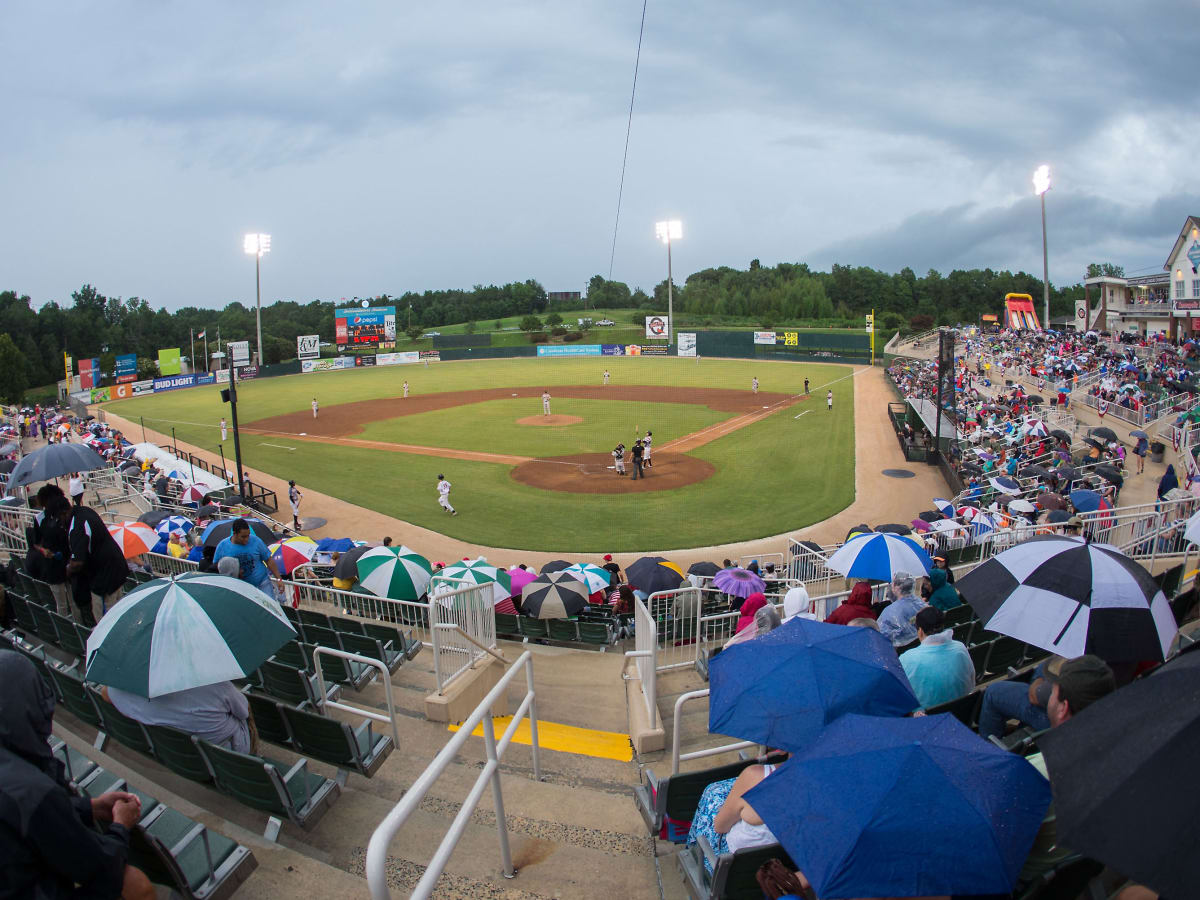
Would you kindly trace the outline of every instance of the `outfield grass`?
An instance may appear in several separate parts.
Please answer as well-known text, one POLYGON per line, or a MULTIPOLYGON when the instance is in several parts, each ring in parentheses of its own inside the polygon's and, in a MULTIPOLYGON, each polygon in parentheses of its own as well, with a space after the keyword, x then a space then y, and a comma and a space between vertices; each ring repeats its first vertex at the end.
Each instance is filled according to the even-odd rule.
MULTIPOLYGON (((458 538, 486 545, 548 551, 637 551, 729 543, 790 531, 824 519, 854 500, 853 391, 849 379, 835 381, 835 412, 825 411, 824 385, 851 374, 849 366, 706 359, 589 358, 496 360, 346 371, 247 382, 238 389, 242 422, 307 408, 315 394, 325 408, 337 403, 397 395, 405 378, 414 393, 460 390, 499 385, 549 387, 559 384, 599 384, 601 371, 609 367, 614 383, 747 389, 755 374, 763 391, 798 392, 806 376, 811 380, 812 399, 703 446, 693 453, 713 464, 717 473, 707 480, 672 491, 633 495, 584 495, 538 490, 512 480, 509 466, 334 445, 287 444, 284 438, 246 434, 242 440, 244 463, 316 490, 458 538), (450 518, 437 505, 435 480, 441 470, 454 485, 451 498, 460 515, 450 518)), ((106 404, 116 413, 135 422, 143 414, 153 429, 169 433, 174 426, 179 439, 215 450, 223 407, 216 388, 198 388, 106 404)), ((514 419, 541 410, 512 409, 508 400, 486 404, 494 425, 476 429, 461 409, 410 417, 430 420, 439 437, 433 442, 427 429, 416 443, 506 452, 523 440, 552 441, 555 429, 514 425, 514 419)), ((601 450, 622 436, 626 413, 657 415, 693 432, 691 417, 727 416, 693 405, 564 400, 553 411, 573 414, 567 404, 596 404, 605 421, 597 426, 589 408, 583 431, 595 432, 601 450), (609 437, 607 417, 614 418, 618 431, 609 437)), ((395 420, 373 424, 369 429, 407 428, 411 423, 395 420)), ((658 420, 634 423, 668 439, 658 420)))

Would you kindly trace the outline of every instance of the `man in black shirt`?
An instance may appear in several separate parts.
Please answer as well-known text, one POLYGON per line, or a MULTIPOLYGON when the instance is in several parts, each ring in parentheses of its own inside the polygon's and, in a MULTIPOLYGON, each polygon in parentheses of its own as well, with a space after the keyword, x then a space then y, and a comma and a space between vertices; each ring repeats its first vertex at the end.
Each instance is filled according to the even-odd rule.
POLYGON ((632 453, 633 469, 632 480, 645 477, 643 469, 643 456, 644 452, 642 444, 640 440, 634 442, 631 453, 632 453))
POLYGON ((68 574, 86 578, 91 597, 91 612, 97 622, 101 619, 106 609, 111 607, 121 598, 129 569, 123 553, 98 513, 86 506, 74 507, 64 498, 55 498, 47 505, 47 515, 55 517, 67 532, 71 555, 67 568, 68 574))
POLYGON ((66 566, 70 553, 66 532, 54 517, 45 515, 45 507, 53 498, 65 496, 61 488, 53 484, 45 484, 37 493, 36 503, 43 511, 36 523, 30 530, 30 551, 26 559, 25 568, 29 575, 48 584, 55 599, 58 614, 71 618, 70 596, 71 591, 66 572, 66 566))

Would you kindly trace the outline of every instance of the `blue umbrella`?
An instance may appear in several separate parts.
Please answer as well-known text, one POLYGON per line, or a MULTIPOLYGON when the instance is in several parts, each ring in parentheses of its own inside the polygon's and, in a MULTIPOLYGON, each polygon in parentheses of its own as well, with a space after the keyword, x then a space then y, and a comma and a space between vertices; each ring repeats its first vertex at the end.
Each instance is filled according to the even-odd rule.
POLYGON ((1139 430, 1133 430, 1129 432, 1130 437, 1142 439, 1149 439, 1149 435, 1145 431, 1139 430))
POLYGON ((932 567, 932 561, 924 549, 911 538, 887 533, 869 533, 853 536, 829 557, 827 566, 846 577, 876 580, 889 580, 896 572, 905 572, 916 575, 927 573, 932 567))
POLYGON ((1072 505, 1077 511, 1085 513, 1094 511, 1100 508, 1103 499, 1100 494, 1094 491, 1082 489, 1070 492, 1069 498, 1072 505))
POLYGON ((829 722, 850 711, 883 716, 903 716, 919 706, 890 642, 874 629, 843 626, 796 619, 751 641, 730 647, 713 658, 710 664, 709 732, 755 741, 771 747, 798 750, 807 747, 829 722))
POLYGON ((851 714, 833 722, 810 748, 794 757, 744 796, 822 898, 1008 894, 1013 888, 1051 800, 1050 784, 1024 758, 1004 751, 981 739, 949 714, 915 718, 880 718, 851 714))

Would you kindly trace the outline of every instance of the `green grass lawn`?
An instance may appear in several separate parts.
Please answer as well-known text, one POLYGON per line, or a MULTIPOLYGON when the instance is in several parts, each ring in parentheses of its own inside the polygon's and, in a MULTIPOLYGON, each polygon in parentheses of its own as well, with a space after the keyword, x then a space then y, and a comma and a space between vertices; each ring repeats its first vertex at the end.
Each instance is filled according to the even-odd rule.
MULTIPOLYGON (((848 505, 854 498, 853 392, 848 379, 835 382, 835 412, 824 410, 824 386, 851 373, 849 367, 796 363, 719 360, 595 358, 558 360, 518 359, 346 371, 246 382, 239 391, 242 422, 306 408, 315 394, 325 407, 341 402, 396 395, 406 377, 414 393, 460 390, 486 385, 545 386, 600 383, 600 373, 608 366, 617 384, 676 385, 746 389, 755 374, 763 391, 797 391, 806 376, 811 380, 812 399, 693 451, 715 466, 715 476, 677 490, 635 495, 586 495, 537 490, 512 480, 509 466, 329 445, 291 444, 274 436, 243 435, 243 462, 310 488, 461 539, 488 545, 547 551, 637 551, 729 543, 793 530, 823 519, 848 505), (450 518, 437 506, 435 484, 439 470, 455 485, 450 498, 460 514, 450 518)), ((196 388, 105 405, 135 423, 140 414, 159 432, 175 429, 179 439, 215 450, 223 407, 214 388, 196 388)), ((421 437, 416 443, 508 452, 524 440, 555 441, 554 429, 512 425, 515 418, 536 413, 524 400, 519 415, 504 401, 492 402, 503 427, 475 429, 462 409, 411 417, 436 417, 437 442, 421 437)), ((619 407, 655 407, 649 412, 690 431, 724 415, 696 405, 621 403, 619 407)), ((617 421, 615 436, 596 434, 600 450, 619 439, 627 426, 617 421)), ((370 429, 408 428, 402 419, 369 425, 370 429)), ((609 402, 562 400, 553 411, 572 413, 564 404, 605 404, 609 402)), ((656 439, 669 439, 661 426, 654 425, 656 439)))

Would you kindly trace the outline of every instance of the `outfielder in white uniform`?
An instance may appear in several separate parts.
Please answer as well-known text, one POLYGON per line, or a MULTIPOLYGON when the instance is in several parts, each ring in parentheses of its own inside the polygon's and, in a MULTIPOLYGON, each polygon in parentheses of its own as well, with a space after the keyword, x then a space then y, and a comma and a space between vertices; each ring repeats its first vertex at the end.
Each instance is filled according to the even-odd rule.
POLYGON ((833 404, 833 394, 831 389, 827 393, 827 409, 831 411, 833 404))
POLYGON ((319 405, 317 399, 313 398, 311 406, 314 419, 318 418, 318 413, 319 405))
POLYGON ((438 501, 440 506, 452 515, 456 515, 456 512, 450 503, 448 498, 451 487, 451 483, 446 480, 444 474, 439 474, 437 488, 439 496, 438 501))
POLYGON ((221 438, 222 442, 227 441, 227 425, 226 421, 223 417, 220 422, 220 426, 221 438))
POLYGON ((403 383, 403 397, 408 399, 409 393, 409 383, 405 380, 403 383))
POLYGON ((547 389, 542 394, 543 411, 545 416, 550 416, 550 403, 551 397, 547 389))
POLYGON ((758 393, 759 383, 757 377, 752 377, 752 391, 755 395, 758 393))
POLYGON ((609 385, 610 373, 606 368, 603 373, 603 385, 609 385))

